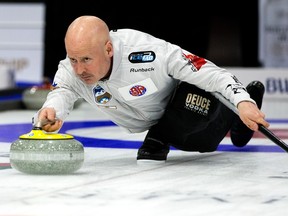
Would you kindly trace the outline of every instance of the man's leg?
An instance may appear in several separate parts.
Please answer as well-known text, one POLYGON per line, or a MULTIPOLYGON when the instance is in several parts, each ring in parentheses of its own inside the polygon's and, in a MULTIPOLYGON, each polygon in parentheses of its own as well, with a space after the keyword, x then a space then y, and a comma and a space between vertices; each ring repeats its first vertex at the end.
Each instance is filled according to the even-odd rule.
MULTIPOLYGON (((174 98, 160 121, 150 129, 141 148, 139 149, 137 159, 160 160, 165 161, 169 152, 169 146, 173 146, 181 150, 188 151, 211 152, 216 150, 218 146, 230 129, 231 129, 231 139, 234 145, 240 147, 246 145, 255 133, 245 126, 237 115, 223 104, 211 94, 200 89, 192 85, 186 83, 182 83, 176 93, 174 98), (153 158, 155 154, 157 157, 153 158)), ((251 98, 255 100, 259 108, 261 108, 264 91, 264 85, 258 81, 253 81, 247 86, 247 90, 251 97, 251 98)))
MULTIPOLYGON (((239 147, 243 147, 250 141, 254 134, 254 131, 248 128, 242 121, 238 115, 232 115, 228 108, 221 104, 222 108, 217 117, 216 121, 211 122, 205 131, 199 132, 201 133, 192 134, 187 141, 187 143, 192 143, 194 139, 194 145, 192 145, 190 150, 197 149, 201 152, 209 152, 209 146, 211 147, 210 151, 215 151, 218 146, 218 144, 224 137, 230 128, 230 134, 233 145, 239 147), (200 145, 197 148, 197 143, 200 145), (201 150, 202 146, 205 148, 201 150), (210 141, 210 143, 206 143, 210 141)), ((259 109, 261 109, 265 88, 263 84, 259 81, 253 81, 248 84, 246 88, 248 93, 249 93, 251 98, 254 99, 259 109)), ((190 146, 186 144, 185 146, 190 146)))
POLYGON ((159 124, 154 125, 148 132, 142 145, 139 149, 137 155, 137 161, 141 160, 142 161, 147 160, 152 161, 150 160, 162 162, 160 161, 166 161, 168 153, 169 153, 170 149, 170 147, 163 137, 164 135, 163 136, 164 131, 162 125, 162 124, 157 123, 159 124))
POLYGON ((230 129, 235 114, 218 101, 213 95, 192 85, 185 83, 181 83, 175 94, 174 98, 167 108, 166 112, 159 122, 150 129, 145 139, 143 144, 138 151, 137 160, 150 160, 165 161, 169 152, 169 146, 171 145, 179 149, 189 151, 193 151, 208 152, 216 149, 218 145, 230 129))
POLYGON ((236 114, 222 104, 219 104, 219 109, 216 115, 216 118, 209 122, 209 123, 205 129, 197 131, 192 131, 186 135, 184 143, 171 143, 171 145, 180 150, 204 153, 208 152, 212 152, 216 151, 220 143, 228 133, 235 118, 236 114))

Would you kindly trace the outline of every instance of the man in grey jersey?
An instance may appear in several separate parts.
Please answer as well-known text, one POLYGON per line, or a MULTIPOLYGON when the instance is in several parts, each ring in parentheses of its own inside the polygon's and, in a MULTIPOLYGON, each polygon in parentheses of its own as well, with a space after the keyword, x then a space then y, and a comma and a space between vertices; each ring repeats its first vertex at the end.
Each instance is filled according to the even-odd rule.
POLYGON ((237 146, 245 146, 258 128, 258 124, 269 126, 264 114, 260 109, 264 92, 264 85, 258 81, 251 82, 246 88, 235 76, 206 59, 197 56, 176 45, 143 32, 131 29, 110 30, 104 21, 94 16, 81 16, 74 20, 68 28, 65 37, 66 58, 60 61, 58 68, 53 81, 53 90, 49 94, 43 106, 33 118, 34 124, 38 121, 48 120, 54 123, 44 125, 43 129, 49 132, 58 132, 68 115, 72 111, 74 102, 79 98, 83 98, 92 106, 100 108, 115 123, 129 132, 134 133, 148 131, 147 135, 137 154, 137 160, 147 160, 166 161, 170 146, 187 151, 210 152, 216 150, 220 142, 230 130, 233 144, 237 146), (217 100, 210 92, 219 92, 239 109, 239 117, 217 100))

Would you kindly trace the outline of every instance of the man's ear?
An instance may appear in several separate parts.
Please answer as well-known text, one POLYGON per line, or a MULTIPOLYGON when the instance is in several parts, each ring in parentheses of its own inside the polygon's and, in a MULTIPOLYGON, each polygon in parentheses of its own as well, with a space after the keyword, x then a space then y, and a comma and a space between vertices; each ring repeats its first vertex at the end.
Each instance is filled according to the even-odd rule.
POLYGON ((113 55, 113 46, 111 41, 108 41, 106 44, 106 50, 109 57, 112 57, 113 55))

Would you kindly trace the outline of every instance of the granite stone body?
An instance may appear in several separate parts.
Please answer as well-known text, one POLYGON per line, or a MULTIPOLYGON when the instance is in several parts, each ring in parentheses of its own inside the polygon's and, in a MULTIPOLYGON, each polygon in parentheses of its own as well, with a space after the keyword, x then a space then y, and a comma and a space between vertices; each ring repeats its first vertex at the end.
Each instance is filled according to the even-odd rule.
POLYGON ((84 160, 84 148, 81 142, 75 140, 72 136, 65 134, 45 134, 42 130, 36 129, 38 130, 32 130, 30 133, 20 136, 19 139, 13 142, 10 147, 10 161, 11 167, 21 172, 29 174, 69 174, 74 172, 78 170, 82 167, 84 160))

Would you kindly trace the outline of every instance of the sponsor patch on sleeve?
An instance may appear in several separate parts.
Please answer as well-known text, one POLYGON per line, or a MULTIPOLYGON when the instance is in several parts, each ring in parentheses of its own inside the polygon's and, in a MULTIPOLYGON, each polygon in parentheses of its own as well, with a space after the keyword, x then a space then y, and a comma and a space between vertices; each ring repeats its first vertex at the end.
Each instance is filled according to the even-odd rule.
POLYGON ((206 60, 205 59, 193 54, 185 54, 183 53, 184 58, 188 60, 190 64, 194 66, 194 68, 196 68, 197 70, 201 70, 200 69, 206 62, 206 60))

